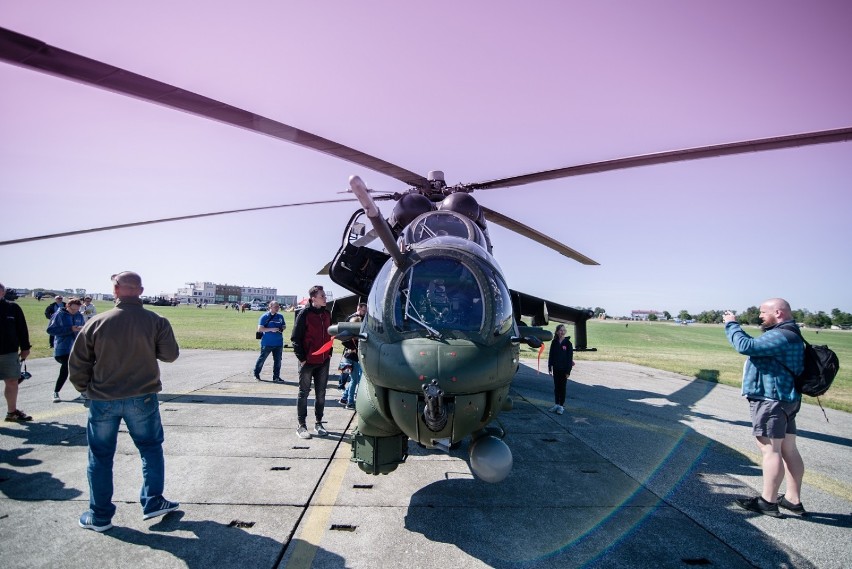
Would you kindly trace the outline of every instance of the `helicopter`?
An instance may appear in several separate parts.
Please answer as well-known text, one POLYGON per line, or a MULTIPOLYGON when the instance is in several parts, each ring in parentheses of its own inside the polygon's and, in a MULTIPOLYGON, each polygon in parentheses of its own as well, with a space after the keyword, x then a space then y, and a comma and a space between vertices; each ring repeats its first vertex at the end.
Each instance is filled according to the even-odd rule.
POLYGON ((360 177, 351 177, 349 191, 356 199, 314 201, 204 213, 1 241, 3 245, 119 228, 257 210, 356 200, 360 206, 347 223, 340 248, 327 268, 330 279, 354 294, 334 302, 332 335, 358 338, 364 383, 356 402, 358 424, 352 439, 353 459, 365 473, 388 474, 406 460, 409 439, 428 448, 446 450, 471 437, 470 460, 472 473, 486 482, 500 482, 511 472, 512 456, 496 418, 511 407, 510 384, 519 366, 520 344, 539 347, 552 336, 543 327, 552 320, 573 324, 576 350, 589 350, 585 325, 592 313, 510 289, 493 253, 487 224, 498 224, 585 265, 597 265, 596 261, 507 216, 479 204, 473 192, 641 166, 850 140, 852 127, 621 158, 482 182, 448 185, 439 170, 423 176, 357 150, 252 112, 53 46, 10 30, 0 28, 0 61, 140 99, 323 152, 401 181, 408 190, 383 195, 370 191, 360 177), (342 321, 361 298, 367 298, 368 315, 361 324, 342 321), (391 214, 384 218, 376 202, 395 200, 391 214), (384 249, 370 247, 377 238, 384 249))
MULTIPOLYGON (((357 399, 358 425, 352 437, 353 460, 368 474, 388 474, 406 459, 408 441, 446 451, 471 435, 470 466, 476 476, 491 483, 504 479, 512 467, 512 453, 502 439, 502 428, 490 426, 500 412, 512 408, 508 391, 519 366, 519 344, 538 348, 553 335, 537 325, 549 322, 548 302, 510 290, 492 251, 482 208, 469 193, 446 190, 442 171, 429 173, 430 193, 411 192, 399 198, 389 219, 384 218, 363 181, 357 176, 350 177, 350 187, 362 206, 350 220, 343 244, 329 267, 330 279, 359 296, 367 296, 367 317, 360 323, 339 323, 329 330, 340 338, 357 337, 364 382, 357 399), (519 319, 528 303, 534 324, 528 327, 519 319), (385 251, 366 248, 371 237, 379 237, 385 251), (373 235, 365 234, 364 216, 373 228, 373 235)), ((593 312, 557 305, 550 308, 560 320, 573 322, 583 335, 577 349, 586 349, 585 323, 593 312)))

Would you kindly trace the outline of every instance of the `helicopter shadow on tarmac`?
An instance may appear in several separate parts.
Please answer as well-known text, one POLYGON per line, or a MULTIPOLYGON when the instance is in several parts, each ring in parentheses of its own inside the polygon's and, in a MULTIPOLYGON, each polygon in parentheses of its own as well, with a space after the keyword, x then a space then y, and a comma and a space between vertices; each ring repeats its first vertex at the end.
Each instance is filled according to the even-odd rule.
MULTIPOLYGON (((571 382, 565 416, 545 412, 552 402, 552 384, 549 377, 523 365, 513 384, 514 409, 499 416, 514 454, 514 470, 503 483, 491 485, 467 476, 446 472, 445 479, 425 486, 412 496, 404 523, 408 530, 421 533, 430 541, 452 544, 492 567, 671 566, 708 563, 728 567, 771 566, 801 566, 804 559, 777 543, 774 538, 746 520, 749 514, 730 507, 735 498, 754 493, 739 478, 760 476, 760 469, 751 458, 686 426, 697 418, 731 423, 696 411, 694 406, 718 385, 702 381, 688 381, 668 394, 571 382)), ((844 519, 824 520, 829 525, 844 525, 844 519)))

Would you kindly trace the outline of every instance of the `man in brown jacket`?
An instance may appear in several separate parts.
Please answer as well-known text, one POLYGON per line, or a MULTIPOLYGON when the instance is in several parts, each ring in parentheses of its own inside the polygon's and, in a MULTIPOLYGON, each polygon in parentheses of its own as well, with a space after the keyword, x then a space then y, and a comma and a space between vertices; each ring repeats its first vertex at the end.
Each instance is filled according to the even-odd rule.
POLYGON ((101 532, 112 528, 111 520, 116 509, 112 502, 113 486, 112 468, 120 422, 124 421, 142 459, 143 482, 140 499, 145 520, 166 514, 178 508, 179 504, 163 498, 164 478, 163 434, 157 394, 162 390, 158 361, 173 362, 179 355, 179 349, 169 321, 144 307, 140 298, 143 291, 141 277, 133 272, 125 271, 112 276, 114 294, 118 301, 114 309, 95 316, 87 321, 74 343, 69 362, 71 382, 78 391, 87 395, 89 402, 87 433, 89 452, 88 477, 90 489, 90 509, 83 513, 79 521, 81 527, 101 532))

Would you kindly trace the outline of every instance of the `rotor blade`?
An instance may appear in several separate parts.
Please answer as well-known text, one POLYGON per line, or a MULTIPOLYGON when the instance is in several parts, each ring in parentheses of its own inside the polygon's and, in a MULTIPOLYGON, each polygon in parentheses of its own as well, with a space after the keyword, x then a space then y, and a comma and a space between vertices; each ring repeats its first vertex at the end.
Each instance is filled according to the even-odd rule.
POLYGON ((428 185, 428 181, 422 176, 375 157, 296 128, 204 96, 73 53, 49 45, 37 39, 0 27, 0 61, 126 95, 266 135, 340 158, 389 176, 412 186, 428 185))
POLYGON ((575 176, 645 166, 754 152, 847 141, 852 140, 852 127, 813 132, 708 146, 642 155, 579 165, 485 182, 464 185, 475 190, 501 188, 575 176))
POLYGON ((481 209, 484 211, 487 220, 495 223, 519 234, 529 238, 563 255, 586 265, 599 265, 599 263, 569 247, 515 220, 497 212, 480 204, 481 209))
POLYGON ((49 239, 119 229, 161 223, 207 217, 246 212, 309 205, 358 201, 354 199, 338 199, 276 205, 232 210, 189 215, 129 223, 86 229, 29 237, 4 241, 0 241, 0 246, 17 244, 49 239))

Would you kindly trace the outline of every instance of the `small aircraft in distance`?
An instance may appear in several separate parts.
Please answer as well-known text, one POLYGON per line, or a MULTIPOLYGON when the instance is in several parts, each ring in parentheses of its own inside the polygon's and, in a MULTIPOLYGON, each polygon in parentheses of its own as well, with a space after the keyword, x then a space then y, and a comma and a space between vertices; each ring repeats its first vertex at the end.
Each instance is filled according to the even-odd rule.
MULTIPOLYGON (((587 350, 586 322, 593 314, 511 289, 493 255, 487 222, 496 223, 586 265, 597 265, 594 260, 511 218, 479 204, 470 193, 574 176, 663 163, 850 140, 852 127, 614 159, 483 182, 448 185, 438 170, 426 177, 367 154, 249 111, 62 49, 0 27, 0 61, 162 105, 320 151, 397 179, 409 187, 404 192, 381 195, 370 191, 358 176, 350 178, 350 188, 360 205, 345 228, 341 247, 328 267, 329 277, 354 295, 334 301, 332 335, 357 337, 364 381, 356 402, 359 423, 352 439, 353 458, 366 473, 387 474, 407 459, 409 439, 429 448, 448 449, 471 436, 470 468, 479 479, 497 483, 510 473, 513 455, 503 440, 505 432, 495 423, 500 413, 510 408, 509 386, 519 366, 520 343, 539 348, 552 334, 540 327, 552 320, 574 324, 575 349, 587 350), (342 322, 361 298, 367 298, 368 314, 362 323, 342 322), (396 200, 391 215, 383 218, 376 201, 396 200), (377 237, 385 250, 369 246, 377 237)), ((195 214, 2 241, 0 246, 90 232, 248 211, 353 200, 333 199, 195 214)))

